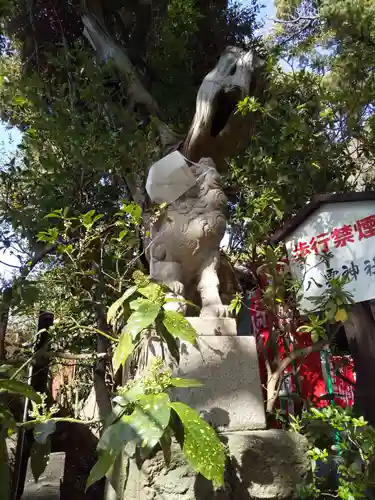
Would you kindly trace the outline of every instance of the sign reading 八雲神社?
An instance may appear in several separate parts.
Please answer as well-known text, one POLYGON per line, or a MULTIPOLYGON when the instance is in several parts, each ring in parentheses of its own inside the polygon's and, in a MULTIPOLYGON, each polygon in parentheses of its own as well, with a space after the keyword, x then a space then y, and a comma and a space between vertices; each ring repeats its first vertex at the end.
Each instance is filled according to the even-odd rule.
POLYGON ((350 277, 350 282, 345 286, 345 290, 350 291, 356 303, 375 298, 375 201, 350 201, 324 204, 308 217, 284 240, 287 248, 292 273, 301 283, 302 300, 300 304, 302 312, 316 310, 316 304, 308 299, 313 296, 320 296, 327 287, 327 280, 342 275, 350 277))

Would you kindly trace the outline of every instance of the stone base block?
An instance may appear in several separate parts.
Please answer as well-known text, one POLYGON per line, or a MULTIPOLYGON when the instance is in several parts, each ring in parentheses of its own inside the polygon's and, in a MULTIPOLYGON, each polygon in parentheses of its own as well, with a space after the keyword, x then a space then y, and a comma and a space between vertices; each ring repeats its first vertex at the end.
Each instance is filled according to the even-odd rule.
POLYGON ((199 336, 237 336, 237 326, 235 318, 217 318, 185 317, 190 323, 196 331, 199 336))
POLYGON ((290 499, 294 496, 296 485, 305 479, 310 469, 310 463, 307 454, 308 444, 306 438, 299 434, 280 430, 269 430, 265 431, 255 431, 246 433, 233 433, 227 435, 228 445, 232 459, 232 498, 238 500, 252 499, 257 500, 290 499))
POLYGON ((139 471, 134 460, 130 461, 123 499, 152 500, 286 500, 292 499, 297 485, 306 477, 310 468, 310 464, 307 455, 307 441, 303 436, 280 430, 270 430, 266 431, 253 431, 246 433, 235 433, 221 436, 228 446, 230 458, 225 475, 225 486, 218 490, 214 490, 211 483, 195 473, 186 461, 177 445, 173 445, 171 462, 169 467, 165 466, 162 452, 158 452, 154 457, 145 461, 139 471))
POLYGON ((181 357, 180 364, 176 372, 179 377, 193 378, 202 382, 203 386, 198 388, 179 389, 174 392, 174 397, 178 400, 187 404, 199 411, 204 418, 220 431, 226 431, 262 429, 266 428, 266 423, 255 340, 253 337, 215 336, 203 336, 198 338, 198 348, 182 342, 180 347, 181 357))

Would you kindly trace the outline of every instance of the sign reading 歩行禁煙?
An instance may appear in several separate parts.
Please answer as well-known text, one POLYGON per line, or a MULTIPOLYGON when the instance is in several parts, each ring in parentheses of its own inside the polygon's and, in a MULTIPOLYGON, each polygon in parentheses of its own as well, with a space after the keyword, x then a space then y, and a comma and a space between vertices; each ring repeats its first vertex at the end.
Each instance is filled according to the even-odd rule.
POLYGON ((283 239, 286 245, 292 274, 301 284, 302 299, 300 303, 300 309, 307 312, 317 310, 316 304, 308 298, 320 296, 329 285, 328 280, 338 276, 347 276, 351 281, 345 285, 345 290, 351 292, 356 303, 375 298, 375 199, 373 200, 326 203, 320 206, 307 217, 283 239))

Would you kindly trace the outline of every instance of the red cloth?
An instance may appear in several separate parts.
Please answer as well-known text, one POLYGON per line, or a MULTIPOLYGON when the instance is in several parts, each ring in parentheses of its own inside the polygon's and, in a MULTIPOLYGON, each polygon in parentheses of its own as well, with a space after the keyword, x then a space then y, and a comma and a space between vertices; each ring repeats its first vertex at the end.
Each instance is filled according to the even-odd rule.
MULTIPOLYGON (((301 398, 312 402, 317 407, 325 406, 330 403, 329 399, 323 397, 329 394, 323 371, 320 352, 313 352, 305 357, 296 359, 298 378, 297 384, 293 376, 288 378, 286 386, 289 393, 297 393, 299 388, 301 398)), ((253 294, 250 303, 250 316, 252 331, 256 340, 262 389, 265 402, 267 398, 266 386, 267 382, 267 376, 265 360, 265 348, 269 336, 270 326, 274 320, 262 307, 261 296, 261 290, 259 286, 253 294)), ((352 360, 348 357, 330 356, 330 374, 333 386, 333 392, 341 395, 334 398, 335 402, 341 406, 353 405, 353 387, 335 374, 335 368, 345 360, 345 364, 340 368, 340 372, 353 383, 355 379, 352 360)), ((310 334, 306 333, 293 332, 293 342, 289 343, 291 349, 295 348, 302 348, 312 345, 310 334)), ((287 414, 301 407, 302 400, 298 404, 298 399, 291 397, 289 403, 284 409, 287 414)), ((280 359, 284 358, 290 351, 285 349, 285 341, 279 337, 277 341, 280 359)), ((274 356, 269 345, 266 352, 267 358, 271 362, 274 356)), ((292 363, 285 371, 292 373, 292 363)), ((280 399, 275 403, 275 408, 280 408, 280 399)))

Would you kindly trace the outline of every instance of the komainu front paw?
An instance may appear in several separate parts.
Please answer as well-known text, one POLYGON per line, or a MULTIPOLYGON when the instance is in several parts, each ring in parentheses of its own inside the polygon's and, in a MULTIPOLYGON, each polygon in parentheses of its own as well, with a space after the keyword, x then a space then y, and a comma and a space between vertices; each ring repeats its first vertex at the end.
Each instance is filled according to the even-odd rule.
POLYGON ((187 307, 185 300, 181 295, 177 296, 176 294, 170 293, 166 293, 165 296, 166 300, 163 306, 165 310, 175 311, 180 313, 184 315, 185 316, 186 315, 187 307))
POLYGON ((177 281, 173 281, 169 282, 166 282, 165 284, 169 289, 172 293, 178 296, 184 296, 184 286, 181 282, 177 281))
POLYGON ((202 307, 200 314, 200 317, 225 317, 229 317, 230 313, 228 309, 228 306, 226 306, 222 304, 213 304, 211 305, 202 307))

